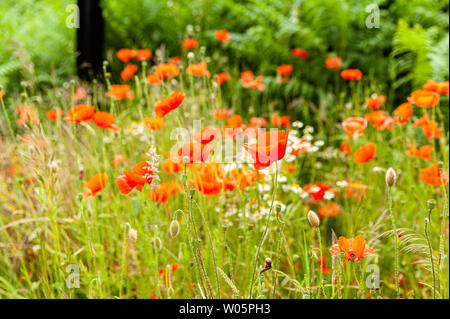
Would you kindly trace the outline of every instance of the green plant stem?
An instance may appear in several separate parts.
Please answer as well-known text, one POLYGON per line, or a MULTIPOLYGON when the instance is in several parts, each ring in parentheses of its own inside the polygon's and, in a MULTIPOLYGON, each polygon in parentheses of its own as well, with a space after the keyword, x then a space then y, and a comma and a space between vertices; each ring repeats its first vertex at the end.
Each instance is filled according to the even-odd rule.
POLYGON ((391 193, 392 187, 388 187, 388 201, 390 216, 391 221, 394 232, 395 241, 395 245, 394 266, 394 272, 395 276, 396 290, 397 298, 401 297, 400 296, 399 284, 398 277, 398 236, 397 232, 395 219, 392 208, 392 197, 391 193))
POLYGON ((431 221, 431 216, 432 208, 428 208, 428 216, 425 220, 425 234, 427 242, 429 249, 430 259, 432 271, 433 281, 433 286, 432 284, 433 290, 433 299, 436 299, 436 277, 434 265, 433 255, 433 251, 431 241, 429 235, 429 224, 431 221))

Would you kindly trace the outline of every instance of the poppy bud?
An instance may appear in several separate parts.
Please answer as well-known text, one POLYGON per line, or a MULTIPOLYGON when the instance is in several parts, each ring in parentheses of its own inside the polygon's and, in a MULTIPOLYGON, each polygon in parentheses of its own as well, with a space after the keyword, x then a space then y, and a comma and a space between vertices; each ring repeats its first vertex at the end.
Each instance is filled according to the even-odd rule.
POLYGON ((386 173, 385 178, 386 183, 388 187, 391 187, 396 183, 397 177, 395 170, 393 168, 389 168, 386 173))
POLYGON ((265 268, 271 268, 272 264, 272 262, 271 258, 266 258, 265 261, 265 268))
POLYGON ((319 227, 320 225, 320 220, 318 216, 314 211, 310 210, 307 215, 308 220, 311 226, 314 227, 319 227))
POLYGON ((153 240, 153 245, 158 249, 156 250, 161 251, 162 247, 162 243, 160 238, 159 237, 155 237, 153 240))
POLYGON ((127 239, 128 239, 130 243, 136 243, 138 238, 138 233, 136 229, 130 228, 127 234, 127 239))
POLYGON ((437 203, 436 204, 436 200, 432 199, 429 199, 427 202, 427 206, 430 211, 434 209, 435 208, 437 203))
POLYGON ((176 237, 179 234, 180 228, 179 222, 176 220, 172 220, 169 227, 169 237, 172 238, 176 237))
POLYGON ((189 163, 189 158, 190 157, 187 156, 183 157, 183 162, 186 163, 184 164, 189 163))
POLYGON ((195 193, 195 191, 196 189, 194 187, 190 187, 189 190, 189 195, 191 199, 194 195, 195 193))

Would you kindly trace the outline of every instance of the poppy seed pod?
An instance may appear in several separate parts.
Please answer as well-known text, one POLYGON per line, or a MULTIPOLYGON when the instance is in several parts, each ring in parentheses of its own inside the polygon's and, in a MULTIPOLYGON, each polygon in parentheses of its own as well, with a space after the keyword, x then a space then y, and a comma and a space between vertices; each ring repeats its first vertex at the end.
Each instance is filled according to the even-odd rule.
POLYGON ((176 220, 172 220, 169 227, 169 237, 172 238, 176 237, 179 234, 180 228, 179 222, 176 220))
POLYGON ((136 229, 130 228, 127 234, 127 239, 128 239, 130 243, 136 243, 136 242, 138 238, 138 233, 136 229))
POLYGON ((427 202, 427 207, 430 211, 434 209, 436 206, 437 205, 436 200, 432 199, 429 199, 427 202))
POLYGON ((386 183, 388 187, 391 187, 395 185, 397 178, 397 176, 395 170, 393 168, 389 168, 386 173, 385 178, 386 183))
POLYGON ((314 211, 310 210, 307 215, 308 220, 309 222, 312 227, 319 227, 320 223, 320 220, 318 216, 314 211))

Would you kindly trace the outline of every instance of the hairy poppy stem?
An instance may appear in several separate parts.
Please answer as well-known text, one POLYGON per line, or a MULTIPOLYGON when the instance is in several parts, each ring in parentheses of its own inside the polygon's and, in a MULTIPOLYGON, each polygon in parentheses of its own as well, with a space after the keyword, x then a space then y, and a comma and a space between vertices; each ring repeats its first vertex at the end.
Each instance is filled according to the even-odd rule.
POLYGON ((432 288, 433 286, 433 299, 436 299, 436 278, 434 265, 433 254, 433 250, 431 242, 429 235, 429 224, 431 221, 431 213, 433 209, 434 208, 430 207, 428 209, 428 216, 425 220, 425 234, 427 242, 429 249, 430 259, 432 271, 433 281, 432 288))
POLYGON ((440 173, 440 178, 441 182, 442 190, 444 194, 444 201, 443 214, 441 224, 440 236, 439 245, 438 269, 438 288, 439 292, 441 291, 440 287, 441 279, 441 270, 442 258, 445 254, 445 242, 446 224, 448 212, 448 198, 443 178, 443 175, 441 171, 440 173))
POLYGON ((392 225, 394 232, 395 240, 394 271, 395 276, 396 290, 397 298, 401 297, 400 296, 399 284, 398 277, 398 236, 396 226, 395 218, 392 209, 392 197, 391 193, 392 187, 388 185, 388 203, 390 215, 390 220, 391 218, 392 225))

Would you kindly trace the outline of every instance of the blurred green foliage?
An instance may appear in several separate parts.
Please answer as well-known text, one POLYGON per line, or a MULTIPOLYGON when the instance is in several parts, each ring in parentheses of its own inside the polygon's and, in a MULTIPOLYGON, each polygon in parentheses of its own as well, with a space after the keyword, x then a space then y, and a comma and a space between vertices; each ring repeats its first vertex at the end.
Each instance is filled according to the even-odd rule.
MULTIPOLYGON (((223 0, 168 0, 102 0, 104 10, 107 57, 112 59, 116 50, 123 47, 138 48, 150 48, 154 51, 164 45, 165 56, 181 55, 181 42, 191 33, 206 49, 206 55, 212 57, 210 71, 229 69, 250 69, 259 74, 264 74, 274 97, 301 93, 304 98, 314 100, 326 90, 327 84, 333 84, 333 79, 324 78, 323 66, 325 57, 334 53, 343 57, 344 67, 360 68, 368 77, 369 86, 387 95, 393 101, 402 99, 429 78, 437 80, 447 80, 449 75, 448 16, 449 0, 272 0, 245 0, 241 1, 223 0), (284 63, 293 63, 300 72, 288 86, 271 85, 271 75, 275 76, 276 66, 284 63), (376 3, 380 9, 380 28, 367 29, 365 21, 370 14, 366 6, 376 3), (230 44, 220 44, 214 37, 214 30, 229 29, 233 40, 230 44), (303 62, 290 56, 290 48, 299 47, 309 51, 310 57, 303 62)), ((9 90, 17 89, 19 80, 30 80, 38 85, 57 85, 75 73, 75 29, 69 29, 64 25, 67 18, 66 6, 76 1, 62 0, 3 0, 0 5, 1 30, 0 35, 0 84, 9 90)), ((119 71, 122 66, 115 58, 114 71, 119 71)))

